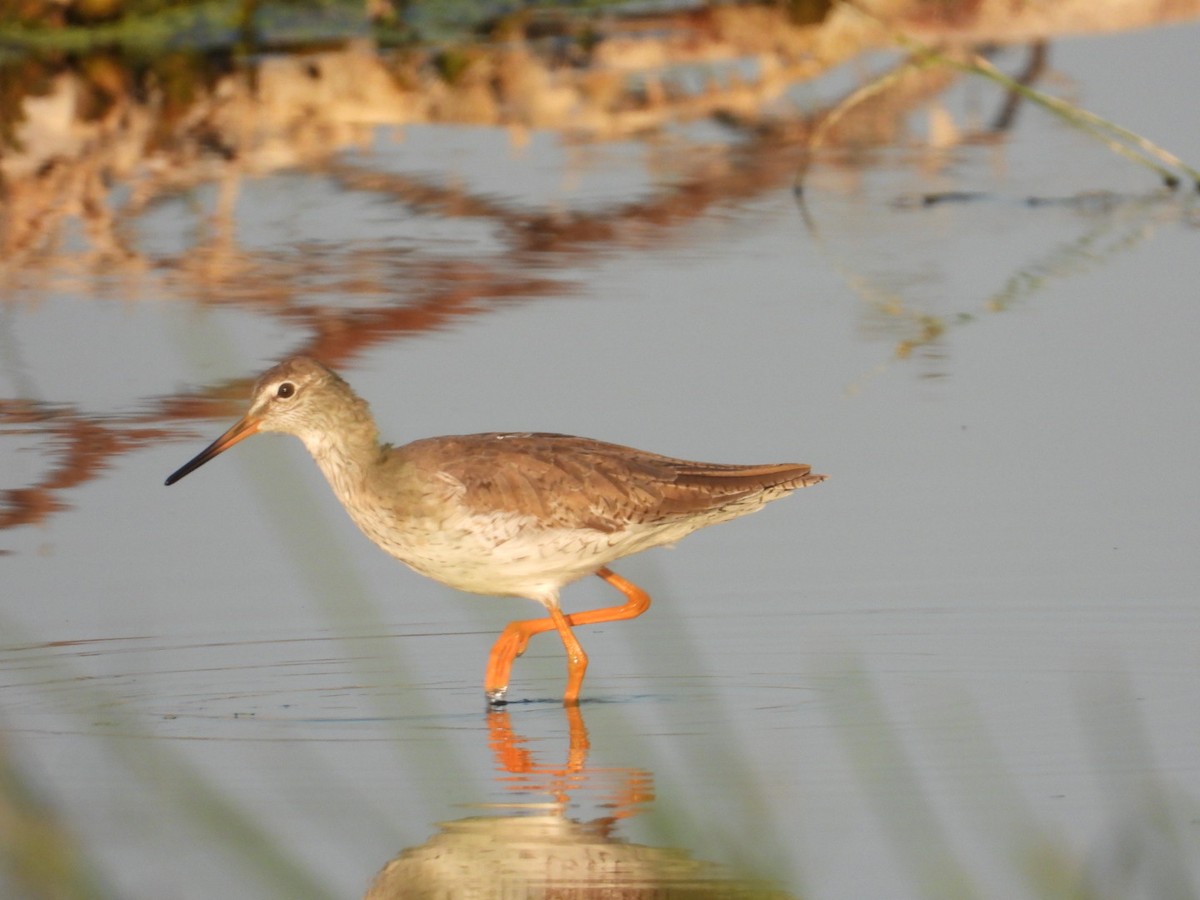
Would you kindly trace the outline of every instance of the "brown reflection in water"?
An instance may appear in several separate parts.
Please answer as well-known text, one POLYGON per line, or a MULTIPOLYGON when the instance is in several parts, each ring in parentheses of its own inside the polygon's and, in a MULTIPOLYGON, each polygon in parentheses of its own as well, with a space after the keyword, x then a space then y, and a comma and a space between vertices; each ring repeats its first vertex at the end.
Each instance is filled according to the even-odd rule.
POLYGON ((508 792, 553 798, 551 803, 519 802, 504 805, 512 814, 471 816, 441 824, 439 832, 419 847, 405 849, 379 872, 365 896, 366 900, 398 900, 402 898, 469 897, 484 899, 513 897, 542 898, 724 898, 787 900, 792 896, 768 883, 739 877, 715 863, 694 859, 684 849, 633 844, 614 835, 619 820, 646 811, 654 799, 652 774, 640 768, 600 769, 588 766, 589 739, 580 707, 564 708, 570 740, 565 764, 542 764, 514 730, 506 710, 488 713, 489 743, 496 759, 499 784, 508 792), (596 789, 605 788, 604 802, 611 814, 585 823, 566 817, 572 794, 596 789))
POLYGON ((166 429, 154 426, 144 427, 95 421, 75 411, 49 407, 26 401, 0 401, 0 419, 5 435, 36 435, 46 446, 47 470, 38 481, 27 486, 0 490, 0 530, 43 522, 53 513, 67 507, 60 495, 79 485, 89 482, 108 466, 113 458, 166 437, 170 434, 166 429))
MULTIPOLYGON (((136 268, 160 261, 145 259, 129 239, 129 224, 155 203, 208 183, 222 186, 207 249, 175 264, 201 286, 227 266, 231 277, 240 263, 228 216, 238 179, 284 170, 325 171, 340 151, 368 145, 377 126, 452 123, 507 127, 519 146, 531 128, 553 130, 573 140, 642 137, 679 123, 709 120, 721 123, 733 138, 722 151, 707 146, 702 160, 650 204, 619 205, 597 213, 517 218, 481 197, 411 182, 395 195, 411 209, 450 218, 484 216, 507 223, 518 244, 545 251, 549 243, 603 242, 639 223, 671 226, 704 210, 703 194, 732 200, 747 194, 722 192, 722 185, 756 194, 776 185, 797 161, 789 152, 776 168, 771 157, 783 146, 793 151, 840 100, 802 115, 785 97, 785 91, 867 51, 894 44, 895 29, 913 29, 925 40, 972 46, 997 40, 1039 40, 1054 34, 1194 16, 1200 0, 1187 0, 1149 12, 1140 4, 1106 4, 1103 13, 1052 3, 1055 15, 994 9, 997 4, 956 4, 954 17, 930 17, 928 4, 889 4, 886 15, 867 2, 868 16, 839 3, 815 25, 794 21, 784 6, 721 6, 680 14, 604 18, 566 59, 561 44, 507 31, 502 41, 457 49, 451 65, 445 49, 378 54, 368 44, 238 63, 228 54, 179 54, 124 70, 115 56, 75 65, 10 66, 0 119, 8 144, 0 161, 0 260, 5 275, 63 260, 57 238, 67 221, 82 222, 88 245, 83 264, 136 268), (721 167, 758 171, 762 174, 722 178, 721 167), (126 188, 119 202, 111 196, 114 183, 126 188)), ((889 140, 914 105, 899 87, 891 88, 886 111, 858 110, 856 129, 875 120, 872 141, 889 140)), ((918 88, 923 97, 958 78, 942 69, 935 83, 918 88)))

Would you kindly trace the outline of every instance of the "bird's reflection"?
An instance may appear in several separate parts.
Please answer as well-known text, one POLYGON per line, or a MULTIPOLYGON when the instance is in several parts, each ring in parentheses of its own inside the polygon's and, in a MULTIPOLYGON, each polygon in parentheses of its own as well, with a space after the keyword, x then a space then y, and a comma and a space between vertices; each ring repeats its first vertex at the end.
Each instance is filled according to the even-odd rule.
POLYGON ((647 810, 654 799, 652 773, 640 768, 598 769, 588 766, 589 737, 579 707, 566 707, 569 742, 565 764, 539 762, 524 738, 514 731, 508 711, 488 712, 488 741, 497 762, 498 782, 507 791, 551 797, 551 802, 502 804, 504 814, 476 815, 441 824, 439 832, 421 846, 405 849, 381 870, 366 893, 366 900, 397 900, 401 898, 578 898, 726 898, 788 900, 792 897, 767 882, 739 878, 717 864, 693 858, 685 849, 633 844, 614 835, 620 820, 647 810), (566 815, 573 792, 603 787, 612 780, 603 804, 611 813, 585 823, 566 815))

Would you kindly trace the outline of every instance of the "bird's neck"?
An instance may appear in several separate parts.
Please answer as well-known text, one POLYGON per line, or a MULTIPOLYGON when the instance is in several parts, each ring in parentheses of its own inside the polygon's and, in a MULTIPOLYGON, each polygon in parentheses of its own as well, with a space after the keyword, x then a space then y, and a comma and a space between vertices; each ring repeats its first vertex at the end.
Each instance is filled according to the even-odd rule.
POLYGON ((324 427, 313 429, 299 436, 338 496, 343 500, 356 494, 366 479, 371 467, 377 465, 382 453, 377 427, 364 402, 358 399, 357 403, 343 407, 336 422, 323 423, 324 427))

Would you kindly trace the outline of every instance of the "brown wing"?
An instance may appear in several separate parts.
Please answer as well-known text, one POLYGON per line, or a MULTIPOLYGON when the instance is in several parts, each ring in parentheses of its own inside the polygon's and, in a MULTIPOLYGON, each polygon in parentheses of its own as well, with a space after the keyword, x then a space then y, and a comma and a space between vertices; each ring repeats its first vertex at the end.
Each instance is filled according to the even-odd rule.
POLYGON ((747 466, 712 464, 675 459, 608 443, 565 435, 530 433, 493 433, 438 438, 412 443, 396 451, 406 463, 457 491, 459 502, 476 513, 504 512, 532 515, 552 526, 614 532, 632 523, 654 523, 742 505, 756 508, 769 500, 823 480, 825 476, 811 474, 809 465, 793 464, 747 466))

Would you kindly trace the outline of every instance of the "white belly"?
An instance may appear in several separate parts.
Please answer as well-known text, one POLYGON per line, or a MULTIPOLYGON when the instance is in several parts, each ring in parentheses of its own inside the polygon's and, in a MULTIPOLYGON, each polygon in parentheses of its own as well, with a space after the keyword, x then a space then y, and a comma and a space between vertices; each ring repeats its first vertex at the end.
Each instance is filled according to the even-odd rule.
POLYGON ((400 527, 379 528, 379 520, 352 515, 358 525, 377 545, 419 573, 457 589, 473 593, 501 596, 520 596, 553 605, 562 586, 632 552, 677 539, 693 529, 684 527, 676 538, 662 534, 660 529, 606 533, 588 529, 547 529, 535 519, 509 516, 462 515, 440 522, 428 520, 408 521, 400 527))

